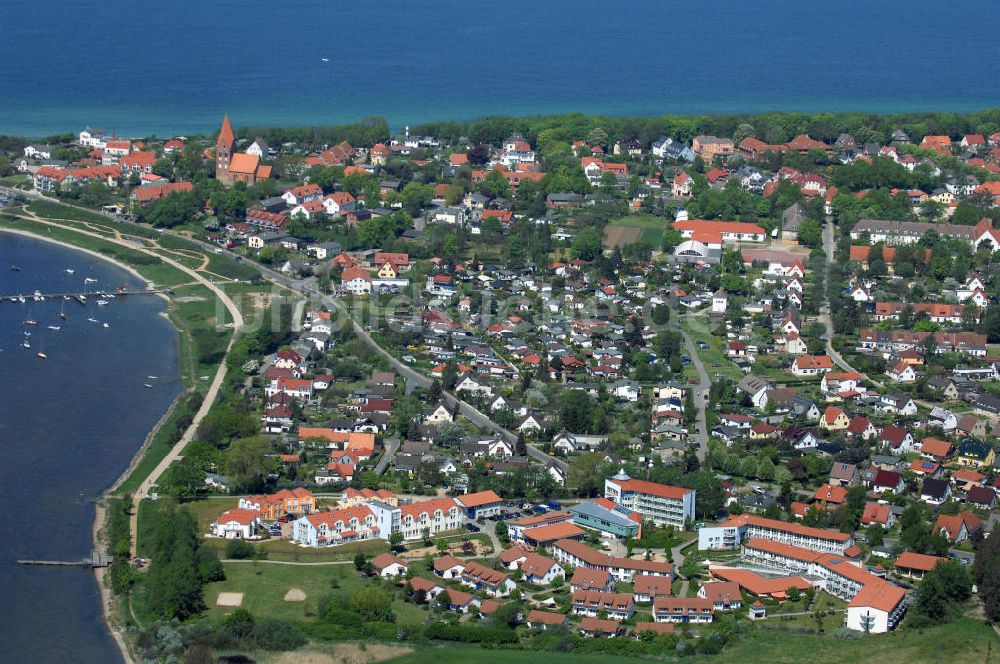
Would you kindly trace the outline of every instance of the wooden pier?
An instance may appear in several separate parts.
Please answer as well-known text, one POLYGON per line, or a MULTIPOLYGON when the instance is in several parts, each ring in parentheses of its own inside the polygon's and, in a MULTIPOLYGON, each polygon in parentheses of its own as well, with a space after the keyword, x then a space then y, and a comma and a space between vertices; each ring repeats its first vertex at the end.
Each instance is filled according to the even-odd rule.
POLYGON ((18 565, 60 567, 75 567, 98 568, 108 567, 112 561, 112 557, 102 550, 93 550, 90 557, 74 561, 47 560, 33 559, 23 559, 15 561, 18 565))

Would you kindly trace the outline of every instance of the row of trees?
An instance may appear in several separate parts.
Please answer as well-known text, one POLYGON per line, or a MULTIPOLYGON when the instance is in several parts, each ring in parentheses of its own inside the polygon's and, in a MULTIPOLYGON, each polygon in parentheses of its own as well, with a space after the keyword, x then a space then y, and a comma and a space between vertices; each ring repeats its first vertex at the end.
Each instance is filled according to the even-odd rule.
POLYGON ((1000 129, 1000 108, 969 114, 941 113, 915 113, 880 115, 859 112, 837 113, 778 113, 683 116, 626 117, 622 118, 576 114, 528 118, 488 117, 469 122, 448 122, 427 123, 414 128, 415 132, 433 135, 446 142, 455 142, 466 137, 474 143, 498 144, 515 131, 521 133, 534 145, 541 147, 555 141, 568 143, 586 137, 589 143, 606 148, 615 142, 634 138, 647 145, 660 136, 667 135, 687 142, 700 133, 732 137, 736 142, 748 136, 756 136, 768 143, 781 144, 802 133, 832 144, 841 133, 850 133, 859 144, 871 142, 884 143, 891 139, 893 130, 902 127, 916 143, 926 134, 945 134, 953 136, 976 132, 988 135, 1000 129))
POLYGON ((213 548, 203 544, 195 519, 187 509, 179 508, 171 499, 163 499, 152 513, 146 526, 149 530, 147 552, 152 561, 147 582, 147 606, 152 613, 164 619, 176 619, 184 620, 198 613, 204 608, 203 593, 204 584, 225 579, 225 573, 213 548))

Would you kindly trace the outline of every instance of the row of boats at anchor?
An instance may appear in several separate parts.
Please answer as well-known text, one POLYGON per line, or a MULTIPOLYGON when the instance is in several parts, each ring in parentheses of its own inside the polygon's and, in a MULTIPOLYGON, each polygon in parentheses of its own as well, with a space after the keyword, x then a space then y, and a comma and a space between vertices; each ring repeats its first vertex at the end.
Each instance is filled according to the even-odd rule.
MULTIPOLYGON (((21 294, 7 297, 9 302, 20 303, 25 303, 30 299, 36 302, 46 301, 46 296, 37 290, 31 296, 25 296, 21 294)), ((96 291, 90 295, 94 297, 97 304, 103 306, 110 304, 111 300, 115 299, 115 294, 101 291, 96 291)), ((88 300, 87 295, 83 294, 78 294, 74 295, 63 295, 62 298, 65 302, 75 300, 81 304, 87 304, 88 300)))
MULTIPOLYGON (((26 350, 30 350, 32 346, 30 340, 32 333, 28 330, 23 330, 23 340, 21 346, 26 350)), ((91 317, 86 320, 91 323, 99 325, 104 329, 111 328, 107 322, 103 322, 91 317)), ((54 332, 58 332, 62 329, 60 325, 48 325, 47 329, 54 332)), ((38 358, 43 360, 48 359, 48 355, 40 349, 36 354, 38 358)), ((29 319, 24 322, 25 326, 34 327, 38 325, 37 321, 29 319)))
MULTIPOLYGON (((65 303, 74 300, 82 305, 93 304, 100 306, 109 305, 116 295, 127 292, 127 286, 119 286, 113 293, 100 290, 89 292, 72 295, 68 294, 61 295, 63 302, 59 315, 60 321, 67 321, 69 317, 65 310, 65 303)), ((58 295, 46 295, 36 289, 31 295, 6 296, 7 301, 15 303, 42 302, 49 298, 56 299, 58 295)), ((32 347, 30 339, 32 335, 30 329, 25 329, 23 333, 22 348, 29 351, 32 347)), ((110 327, 109 323, 101 321, 91 315, 86 320, 90 323, 106 329, 110 327)), ((36 328, 40 324, 33 318, 29 315, 24 321, 24 325, 30 328, 36 328)), ((86 288, 97 282, 97 278, 87 277, 83 281, 86 288)), ((47 330, 58 333, 61 329, 61 325, 52 324, 46 326, 47 330)), ((36 354, 39 359, 44 360, 49 357, 40 347, 36 354)), ((22 267, 15 265, 11 265, 11 271, 20 272, 22 267)), ((68 267, 63 271, 71 276, 76 271, 68 267)), ((144 387, 153 387, 145 383, 144 387)))

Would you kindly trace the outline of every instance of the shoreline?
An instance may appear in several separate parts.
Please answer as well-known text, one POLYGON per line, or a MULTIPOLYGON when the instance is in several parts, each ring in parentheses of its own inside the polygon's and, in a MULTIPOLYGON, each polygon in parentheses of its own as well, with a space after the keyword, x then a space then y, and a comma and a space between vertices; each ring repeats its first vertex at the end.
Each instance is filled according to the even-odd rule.
MULTIPOLYGON (((135 470, 147 453, 153 438, 190 390, 184 389, 175 398, 147 434, 142 444, 132 457, 127 466, 111 484, 101 492, 95 503, 95 514, 91 529, 92 546, 96 549, 101 545, 100 536, 106 524, 107 514, 106 501, 135 470)), ((114 596, 108 586, 106 577, 109 568, 94 568, 99 594, 103 621, 110 635, 115 642, 126 664, 135 664, 136 660, 130 650, 122 628, 114 624, 114 596)), ((0 227, 0 233, 10 233, 54 244, 70 250, 77 251, 105 261, 141 280, 149 289, 154 283, 142 275, 134 268, 113 258, 91 249, 78 246, 71 243, 20 229, 0 227)), ((161 298, 169 304, 171 299, 163 293, 157 293, 161 298)), ((175 326, 179 335, 184 333, 175 326)))
MULTIPOLYGON (((154 282, 146 278, 133 267, 116 259, 89 248, 82 247, 65 241, 21 229, 0 226, 0 233, 9 233, 58 245, 71 250, 80 252, 105 261, 129 273, 144 283, 147 289, 154 286, 154 282)), ((156 293, 165 300, 170 301, 163 293, 156 293)), ((22 217, 26 222, 32 219, 22 217)))

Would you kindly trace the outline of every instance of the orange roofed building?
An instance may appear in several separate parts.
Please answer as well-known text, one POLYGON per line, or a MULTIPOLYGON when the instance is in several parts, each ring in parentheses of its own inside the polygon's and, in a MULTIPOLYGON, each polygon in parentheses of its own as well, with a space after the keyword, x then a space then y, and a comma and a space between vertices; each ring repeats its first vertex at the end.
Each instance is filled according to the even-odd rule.
POLYGON ((744 222, 696 220, 675 221, 672 225, 673 229, 678 230, 685 239, 691 239, 709 245, 720 245, 725 242, 763 242, 766 234, 764 229, 760 225, 744 222))
POLYGON ((228 115, 225 115, 217 140, 215 153, 216 171, 216 179, 224 185, 231 186, 237 182, 242 182, 251 186, 262 180, 270 178, 272 166, 261 164, 258 156, 234 151, 235 145, 235 136, 228 115))
POLYGON ((317 511, 317 500, 310 491, 304 488, 296 488, 291 490, 283 489, 273 494, 241 497, 238 502, 238 508, 258 512, 261 518, 268 521, 273 521, 292 514, 307 514, 317 511))
POLYGON ((695 521, 695 490, 677 487, 641 480, 631 479, 623 470, 613 477, 605 480, 605 493, 604 497, 629 510, 636 512, 644 518, 659 526, 668 525, 683 529, 686 523, 695 521))

